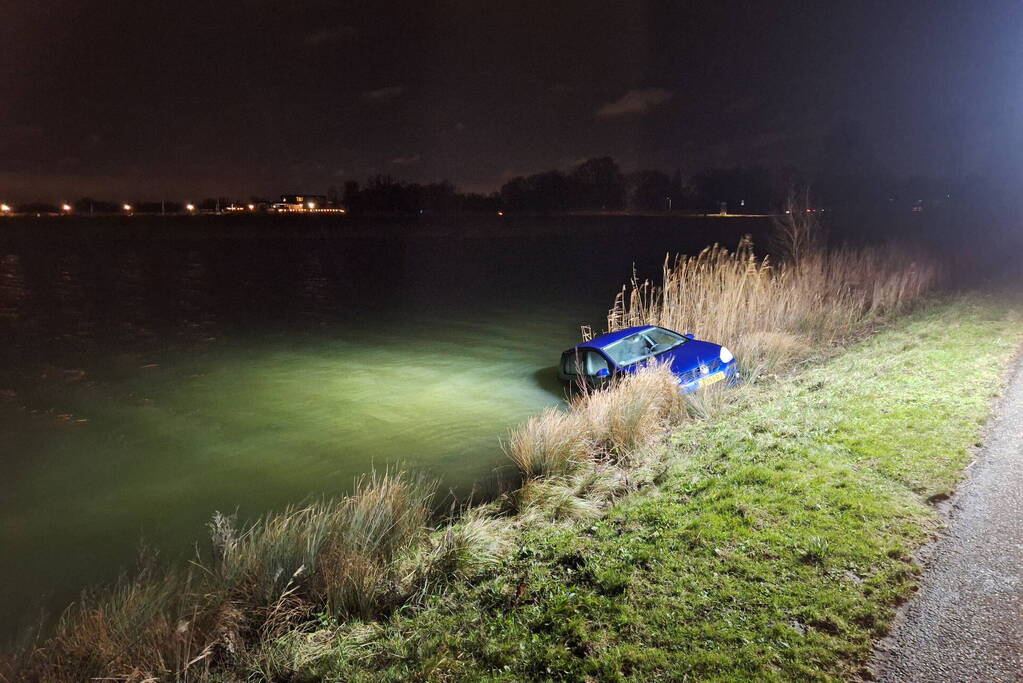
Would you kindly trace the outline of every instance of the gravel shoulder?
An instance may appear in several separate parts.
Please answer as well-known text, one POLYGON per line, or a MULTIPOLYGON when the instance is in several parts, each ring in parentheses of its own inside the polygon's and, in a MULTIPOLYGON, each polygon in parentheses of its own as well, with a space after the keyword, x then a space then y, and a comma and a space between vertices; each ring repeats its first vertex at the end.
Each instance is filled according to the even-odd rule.
POLYGON ((922 558, 925 567, 918 593, 903 606, 890 635, 879 643, 875 671, 881 681, 1023 681, 1023 362, 1017 360, 1008 386, 968 476, 947 504, 948 525, 922 558))

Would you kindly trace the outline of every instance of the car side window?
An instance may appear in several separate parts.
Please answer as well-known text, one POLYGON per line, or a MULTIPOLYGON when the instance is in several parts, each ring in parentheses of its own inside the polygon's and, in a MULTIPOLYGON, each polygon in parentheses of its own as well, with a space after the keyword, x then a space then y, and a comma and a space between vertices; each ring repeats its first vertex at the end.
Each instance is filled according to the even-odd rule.
POLYGON ((583 350, 573 353, 569 352, 564 355, 562 365, 563 372, 568 375, 577 375, 581 369, 582 374, 589 376, 594 376, 601 370, 610 370, 607 360, 598 352, 591 350, 583 350))
POLYGON ((605 358, 599 353, 594 351, 590 351, 586 353, 585 366, 585 371, 588 376, 595 376, 599 370, 609 370, 608 364, 605 358))
POLYGON ((580 374, 584 367, 584 359, 583 355, 578 350, 574 351, 569 351, 564 354, 562 358, 562 369, 565 374, 570 375, 575 375, 580 374))

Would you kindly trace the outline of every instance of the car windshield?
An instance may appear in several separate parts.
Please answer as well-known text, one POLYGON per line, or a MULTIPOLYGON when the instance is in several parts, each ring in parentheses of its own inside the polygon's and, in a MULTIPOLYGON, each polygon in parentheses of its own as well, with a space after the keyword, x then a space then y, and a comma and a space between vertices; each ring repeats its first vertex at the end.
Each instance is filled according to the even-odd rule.
POLYGON ((637 332, 604 347, 605 353, 620 367, 633 364, 652 357, 676 347, 686 342, 686 338, 661 328, 651 328, 637 332))

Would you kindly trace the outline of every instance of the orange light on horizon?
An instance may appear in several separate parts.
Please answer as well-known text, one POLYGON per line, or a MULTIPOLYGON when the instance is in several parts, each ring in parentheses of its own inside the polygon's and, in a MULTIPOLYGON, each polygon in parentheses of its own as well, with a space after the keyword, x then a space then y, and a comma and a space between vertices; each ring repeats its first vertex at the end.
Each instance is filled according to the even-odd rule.
POLYGON ((61 208, 64 213, 69 213, 72 211, 72 207, 70 204, 64 203, 61 208))
POLYGON ((190 212, 194 212, 196 207, 195 206, 195 205, 191 203, 188 203, 185 205, 186 211, 190 212))
POLYGON ((122 208, 123 208, 123 210, 127 212, 131 212, 133 207, 129 204, 125 203, 122 208))
POLYGON ((315 202, 308 202, 307 207, 308 205, 308 209, 312 210, 316 208, 316 206, 315 202))
POLYGON ((4 203, 0 205, 0 212, 5 213, 10 213, 12 209, 11 208, 8 204, 4 203))
POLYGON ((250 203, 250 204, 247 205, 250 211, 255 210, 255 204, 250 203))

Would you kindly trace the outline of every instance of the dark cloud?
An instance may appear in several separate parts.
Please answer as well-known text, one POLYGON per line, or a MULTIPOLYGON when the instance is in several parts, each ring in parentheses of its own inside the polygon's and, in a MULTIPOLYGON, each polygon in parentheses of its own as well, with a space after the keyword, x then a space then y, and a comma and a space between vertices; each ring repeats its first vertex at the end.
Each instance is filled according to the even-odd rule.
POLYGON ((380 103, 392 101, 400 97, 404 91, 404 86, 399 84, 384 87, 365 92, 361 95, 363 102, 380 103))
POLYGON ((356 35, 356 29, 349 25, 342 24, 331 28, 325 28, 306 35, 304 42, 308 45, 313 46, 317 46, 347 42, 356 35))
POLYGON ((392 164, 403 166, 411 166, 418 165, 422 160, 420 154, 412 154, 414 155, 402 156, 392 159, 392 164))
POLYGON ((597 109, 596 114, 597 118, 612 118, 641 115, 646 113, 652 109, 671 100, 674 92, 665 88, 648 88, 646 89, 635 89, 627 91, 623 96, 616 101, 604 104, 597 109))

